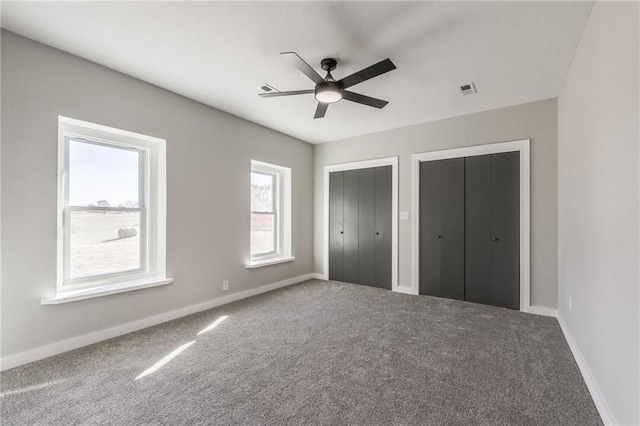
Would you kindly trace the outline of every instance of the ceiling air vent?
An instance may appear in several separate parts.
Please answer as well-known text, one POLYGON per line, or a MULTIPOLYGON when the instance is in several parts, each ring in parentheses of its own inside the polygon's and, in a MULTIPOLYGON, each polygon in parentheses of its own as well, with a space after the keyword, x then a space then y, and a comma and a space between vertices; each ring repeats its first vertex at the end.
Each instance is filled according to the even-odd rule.
POLYGON ((459 86, 460 93, 464 96, 478 93, 473 82, 469 83, 461 86, 459 86))
POLYGON ((266 83, 258 87, 259 91, 260 91, 264 93, 279 92, 277 89, 270 85, 266 83))

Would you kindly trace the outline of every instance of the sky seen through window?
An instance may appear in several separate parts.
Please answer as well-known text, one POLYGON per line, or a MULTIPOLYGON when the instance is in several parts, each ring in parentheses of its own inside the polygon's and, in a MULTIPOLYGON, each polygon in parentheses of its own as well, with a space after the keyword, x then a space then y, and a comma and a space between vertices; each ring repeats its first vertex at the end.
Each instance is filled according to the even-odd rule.
POLYGON ((80 206, 98 205, 98 201, 107 201, 109 206, 114 207, 122 206, 133 207, 138 206, 139 152, 134 150, 117 148, 79 141, 71 140, 69 148, 69 205, 80 206))

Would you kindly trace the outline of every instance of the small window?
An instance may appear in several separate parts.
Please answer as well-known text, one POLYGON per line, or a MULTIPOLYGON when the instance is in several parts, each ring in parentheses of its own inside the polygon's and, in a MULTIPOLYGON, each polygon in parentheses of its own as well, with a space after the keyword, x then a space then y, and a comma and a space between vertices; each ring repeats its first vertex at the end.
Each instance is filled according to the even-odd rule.
POLYGON ((159 139, 98 125, 60 117, 59 124, 60 166, 60 180, 59 197, 60 211, 58 292, 62 292, 109 284, 148 279, 165 279, 165 220, 166 214, 165 141, 159 139))
POLYGON ((271 164, 256 161, 252 161, 251 177, 250 181, 251 187, 251 223, 250 254, 251 260, 248 267, 259 266, 283 261, 294 260, 291 256, 291 219, 290 210, 291 200, 290 181, 291 169, 271 164))
POLYGON ((278 252, 278 202, 277 198, 278 194, 278 174, 265 172, 252 171, 251 176, 252 208, 251 215, 251 253, 252 257, 264 256, 278 252))

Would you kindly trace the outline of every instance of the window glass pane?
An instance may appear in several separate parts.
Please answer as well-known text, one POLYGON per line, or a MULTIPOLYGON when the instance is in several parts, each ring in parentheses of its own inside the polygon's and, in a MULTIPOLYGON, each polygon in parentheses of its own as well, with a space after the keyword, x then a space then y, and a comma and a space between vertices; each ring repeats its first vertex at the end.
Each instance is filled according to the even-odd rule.
POLYGON ((253 172, 251 174, 251 210, 254 212, 274 212, 274 197, 275 175, 263 173, 253 172))
POLYGON ((69 205, 76 206, 130 207, 139 207, 139 151, 99 145, 75 140, 71 140, 69 144, 69 205))
POLYGON ((70 267, 69 274, 71 279, 140 269, 140 212, 104 211, 70 211, 70 267))
POLYGON ((251 254, 253 255, 272 252, 275 251, 275 214, 269 213, 251 213, 251 254))

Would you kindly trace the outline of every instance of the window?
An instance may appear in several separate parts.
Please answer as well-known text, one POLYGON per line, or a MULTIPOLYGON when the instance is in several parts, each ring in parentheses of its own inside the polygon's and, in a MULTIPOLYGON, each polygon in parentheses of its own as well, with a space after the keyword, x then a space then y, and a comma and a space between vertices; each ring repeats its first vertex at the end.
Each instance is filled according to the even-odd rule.
POLYGON ((165 276, 166 182, 166 144, 164 140, 59 116, 59 195, 58 274, 57 297, 48 300, 58 304, 62 300, 83 298, 169 283, 165 276))
POLYGON ((251 176, 252 208, 251 215, 251 253, 252 257, 256 257, 270 255, 277 252, 278 242, 277 233, 278 227, 278 212, 277 205, 279 174, 262 171, 252 171, 251 176))
POLYGON ((146 169, 145 150, 110 145, 68 136, 66 140, 68 153, 68 165, 65 214, 64 236, 65 252, 65 283, 104 275, 140 271, 146 267, 146 233, 144 224, 146 217, 144 186, 144 173, 146 169))
POLYGON ((291 207, 291 169, 257 161, 252 161, 250 185, 251 185, 251 215, 250 262, 246 267, 256 267, 293 260, 291 253, 291 216, 290 211, 291 207))

